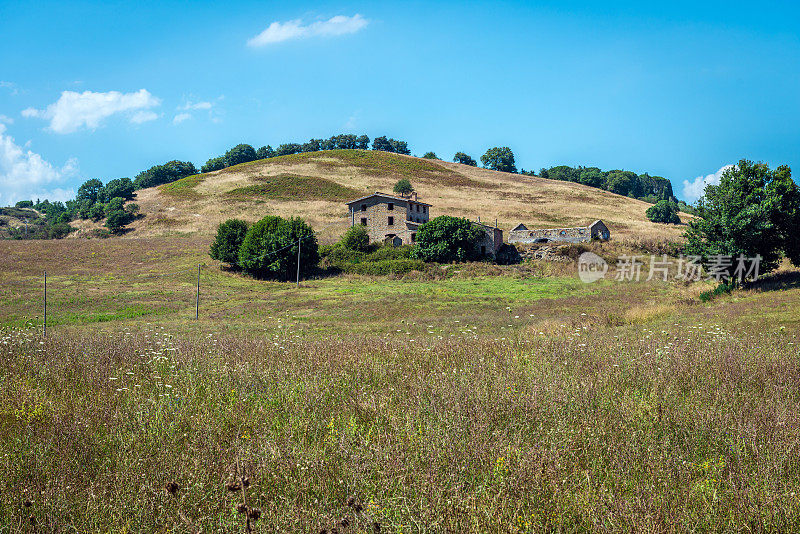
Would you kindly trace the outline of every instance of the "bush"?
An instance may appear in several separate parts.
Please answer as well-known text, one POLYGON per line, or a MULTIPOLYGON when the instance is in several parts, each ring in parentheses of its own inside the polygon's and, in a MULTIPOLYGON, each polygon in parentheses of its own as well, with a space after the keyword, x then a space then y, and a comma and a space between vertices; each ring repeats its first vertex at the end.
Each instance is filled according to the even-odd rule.
POLYGON ((113 198, 104 205, 104 213, 106 217, 113 211, 119 211, 124 209, 124 199, 120 197, 113 198))
POLYGON ((427 159, 439 159, 437 155, 432 151, 427 151, 422 157, 422 158, 427 159))
POLYGON ((345 232, 340 241, 343 247, 350 250, 362 252, 366 252, 370 249, 369 240, 369 236, 366 228, 361 225, 354 225, 345 232))
POLYGON ((354 264, 362 262, 367 257, 366 253, 346 248, 341 243, 330 247, 326 247, 323 256, 322 267, 331 267, 342 270, 346 270, 354 264))
POLYGON ((15 205, 15 207, 20 208, 32 208, 33 206, 33 201, 29 200, 21 200, 23 201, 18 201, 15 205))
POLYGON ((410 259, 413 247, 408 245, 397 247, 386 245, 379 248, 367 256, 363 261, 376 261, 410 259))
POLYGON ((239 252, 248 230, 248 224, 244 221, 237 219, 230 219, 218 225, 216 237, 210 248, 210 253, 211 258, 228 264, 233 267, 239 267, 239 252))
POLYGON ((416 270, 424 270, 426 265, 423 261, 411 259, 398 259, 394 260, 368 261, 352 264, 341 270, 349 273, 376 276, 382 276, 390 274, 401 274, 416 270))
POLYGON ((456 262, 462 262, 478 258, 477 243, 484 232, 466 219, 447 216, 439 216, 419 226, 416 238, 416 245, 413 250, 411 256, 416 259, 445 263, 456 262))
POLYGON ((720 283, 717 287, 712 290, 707 291, 700 293, 699 298, 702 302, 708 302, 715 298, 724 294, 729 294, 734 288, 734 284, 720 283))
POLYGON ((246 272, 257 278, 272 278, 282 280, 291 280, 295 278, 297 266, 298 241, 301 240, 300 276, 306 276, 314 270, 319 260, 317 240, 312 228, 301 218, 284 219, 276 216, 268 216, 253 225, 247 232, 239 252, 239 265, 246 272))
POLYGON ((104 204, 100 203, 97 203, 92 205, 88 212, 88 217, 96 222, 102 220, 106 216, 105 213, 104 204))
POLYGON ((666 200, 661 200, 646 210, 646 215, 650 221, 658 223, 680 224, 680 219, 678 215, 678 208, 676 204, 666 200))

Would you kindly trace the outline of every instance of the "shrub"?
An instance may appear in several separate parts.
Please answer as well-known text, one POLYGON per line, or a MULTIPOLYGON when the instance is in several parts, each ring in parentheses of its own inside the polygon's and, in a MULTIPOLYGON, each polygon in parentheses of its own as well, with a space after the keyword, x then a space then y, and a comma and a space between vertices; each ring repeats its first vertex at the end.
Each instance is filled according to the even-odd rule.
POLYGON ((432 151, 427 151, 422 157, 425 159, 439 159, 437 155, 432 151))
POLYGON ((91 206, 88 211, 88 217, 96 222, 102 220, 105 216, 105 211, 103 203, 96 203, 91 206))
POLYGON ((734 288, 734 284, 720 283, 717 287, 712 290, 707 291, 700 293, 699 298, 702 302, 708 302, 715 298, 724 294, 729 294, 734 288))
POLYGON ((354 225, 345 232, 341 239, 341 245, 350 250, 362 252, 366 252, 370 249, 369 242, 369 236, 366 228, 361 225, 354 225))
POLYGON ((412 259, 397 259, 395 260, 368 261, 352 264, 343 269, 346 272, 350 273, 377 276, 382 276, 390 274, 401 274, 416 270, 424 270, 426 265, 423 261, 412 259))
POLYGON ((32 208, 33 206, 33 201, 29 200, 21 200, 23 201, 18 201, 15 205, 15 207, 20 208, 32 208))
POLYGON ((300 276, 306 276, 314 270, 319 260, 317 240, 312 228, 306 224, 303 219, 294 217, 287 220, 276 216, 268 216, 253 225, 247 232, 239 252, 239 264, 242 269, 257 278, 272 278, 282 280, 294 279, 297 267, 298 241, 301 241, 300 256, 300 276))
POLYGON ((120 197, 113 198, 104 205, 104 211, 106 218, 112 211, 119 211, 123 210, 124 206, 124 199, 120 197))
POLYGON ((678 213, 678 209, 677 205, 667 200, 661 200, 646 210, 646 215, 650 221, 658 223, 678 224, 681 222, 678 213))
POLYGON ((248 230, 248 224, 244 221, 237 219, 230 219, 219 224, 215 239, 210 248, 210 253, 211 258, 228 264, 233 267, 239 267, 239 252, 248 230))
POLYGON ((342 244, 338 244, 331 247, 326 247, 322 264, 323 267, 331 267, 342 270, 347 270, 351 265, 365 261, 366 253, 346 248, 342 244))
POLYGON ((411 256, 416 259, 446 263, 453 262, 462 262, 477 258, 477 243, 484 232, 465 218, 459 218, 448 216, 439 216, 419 226, 416 238, 416 245, 412 252, 411 256))
POLYGON ((413 247, 408 245, 397 247, 386 245, 379 248, 367 256, 364 261, 374 261, 393 260, 408 259, 410 258, 413 247))

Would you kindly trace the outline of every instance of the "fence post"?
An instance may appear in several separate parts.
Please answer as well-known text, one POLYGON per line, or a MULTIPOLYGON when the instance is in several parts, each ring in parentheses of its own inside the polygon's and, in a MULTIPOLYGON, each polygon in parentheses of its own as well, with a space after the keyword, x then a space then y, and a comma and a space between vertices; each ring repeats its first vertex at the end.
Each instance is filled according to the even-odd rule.
POLYGON ((44 293, 43 297, 44 309, 43 334, 43 337, 46 337, 47 331, 47 273, 45 270, 44 275, 44 293))
POLYGON ((198 320, 199 318, 199 307, 200 285, 200 272, 201 266, 202 265, 198 264, 197 279, 196 303, 196 315, 195 319, 198 320))
POLYGON ((301 238, 298 238, 298 246, 297 267, 297 274, 296 283, 298 290, 300 286, 299 284, 300 266, 300 258, 301 242, 301 238))

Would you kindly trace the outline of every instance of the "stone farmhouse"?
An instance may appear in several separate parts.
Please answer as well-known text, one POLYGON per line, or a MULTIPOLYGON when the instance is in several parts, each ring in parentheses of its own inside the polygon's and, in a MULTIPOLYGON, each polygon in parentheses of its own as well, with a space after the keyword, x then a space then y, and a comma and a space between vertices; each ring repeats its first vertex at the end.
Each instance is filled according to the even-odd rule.
POLYGON ((351 216, 351 225, 361 224, 366 227, 371 242, 382 242, 398 246, 405 244, 414 244, 416 237, 416 232, 419 225, 428 221, 430 204, 419 202, 415 193, 409 199, 385 193, 375 192, 375 193, 347 202, 351 216))
POLYGON ((523 224, 518 225, 509 232, 509 243, 529 244, 536 243, 573 243, 588 242, 595 239, 604 241, 610 239, 610 232, 606 225, 600 220, 597 220, 586 227, 562 228, 538 229, 529 229, 523 224))
MULTIPOLYGON (((350 212, 352 226, 359 224, 366 227, 371 242, 381 242, 397 246, 415 243, 417 230, 420 225, 429 221, 431 205, 418 200, 415 192, 410 198, 399 197, 391 194, 377 192, 346 203, 350 212)), ((503 244, 502 230, 496 227, 486 225, 479 222, 472 223, 485 231, 477 245, 481 254, 494 256, 503 244)))

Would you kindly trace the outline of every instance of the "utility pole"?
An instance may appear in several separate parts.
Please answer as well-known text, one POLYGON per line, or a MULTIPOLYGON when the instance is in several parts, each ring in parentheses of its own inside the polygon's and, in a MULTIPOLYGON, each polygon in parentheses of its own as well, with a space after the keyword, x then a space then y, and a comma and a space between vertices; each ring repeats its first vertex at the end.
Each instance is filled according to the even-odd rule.
POLYGON ((298 238, 298 246, 297 267, 297 276, 296 281, 297 287, 299 290, 300 284, 299 286, 300 266, 300 258, 301 242, 301 238, 298 238))
POLYGON ((44 314, 43 333, 43 337, 46 337, 47 331, 47 273, 45 270, 44 275, 44 299, 43 297, 44 305, 44 314))
POLYGON ((195 319, 198 320, 199 318, 199 307, 200 285, 200 271, 201 267, 199 263, 198 265, 197 280, 196 303, 196 315, 195 319))

